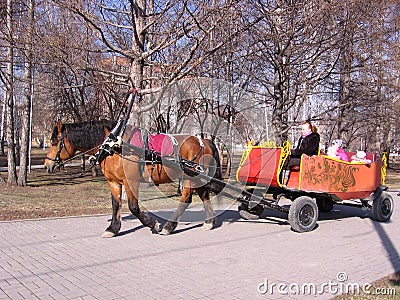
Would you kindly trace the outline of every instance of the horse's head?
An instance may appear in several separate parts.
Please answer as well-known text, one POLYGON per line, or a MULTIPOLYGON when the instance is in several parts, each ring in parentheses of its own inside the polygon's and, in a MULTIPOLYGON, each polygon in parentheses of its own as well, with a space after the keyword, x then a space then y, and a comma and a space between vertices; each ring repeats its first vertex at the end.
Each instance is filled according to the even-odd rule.
POLYGON ((76 149, 70 141, 67 135, 68 131, 65 125, 64 126, 61 122, 57 122, 53 130, 51 138, 51 144, 48 152, 44 161, 44 165, 49 173, 54 172, 55 168, 61 165, 64 160, 71 158, 74 154, 76 149))

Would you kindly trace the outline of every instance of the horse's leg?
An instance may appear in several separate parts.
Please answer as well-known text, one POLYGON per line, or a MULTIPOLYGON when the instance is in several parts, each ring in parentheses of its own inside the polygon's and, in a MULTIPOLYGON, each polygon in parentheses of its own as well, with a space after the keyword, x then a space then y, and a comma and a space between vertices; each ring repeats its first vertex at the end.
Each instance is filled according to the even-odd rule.
POLYGON ((112 183, 109 182, 109 186, 111 191, 112 197, 112 206, 113 210, 112 219, 110 226, 106 229, 102 236, 103 237, 107 238, 114 237, 119 231, 121 227, 121 207, 122 203, 121 198, 122 187, 120 184, 112 183))
POLYGON ((171 234, 176 227, 180 218, 186 209, 190 204, 192 201, 192 189, 189 187, 184 183, 184 188, 183 186, 182 194, 178 208, 171 218, 170 218, 164 226, 160 234, 165 235, 171 234))
POLYGON ((81 158, 81 167, 80 165, 82 172, 85 172, 85 154, 83 154, 81 158))
POLYGON ((98 171, 96 167, 97 166, 93 166, 91 170, 92 176, 93 177, 97 177, 98 173, 98 171))
POLYGON ((128 202, 128 206, 132 214, 136 216, 144 226, 146 226, 158 233, 160 229, 160 227, 158 221, 149 215, 146 211, 142 211, 139 206, 138 202, 139 182, 129 182, 130 184, 127 183, 124 185, 128 202))
POLYGON ((213 209, 211 201, 210 202, 209 192, 208 188, 203 187, 196 189, 196 190, 203 203, 205 211, 205 221, 203 225, 203 229, 208 230, 212 229, 214 227, 215 223, 215 213, 213 209))

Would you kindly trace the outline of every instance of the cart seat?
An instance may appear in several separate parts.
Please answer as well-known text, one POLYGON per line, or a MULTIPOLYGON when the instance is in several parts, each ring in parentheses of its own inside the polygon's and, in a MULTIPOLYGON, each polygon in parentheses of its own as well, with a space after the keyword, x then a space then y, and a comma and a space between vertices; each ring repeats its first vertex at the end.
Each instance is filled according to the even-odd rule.
POLYGON ((292 166, 290 170, 293 172, 299 172, 300 170, 300 166, 292 166))

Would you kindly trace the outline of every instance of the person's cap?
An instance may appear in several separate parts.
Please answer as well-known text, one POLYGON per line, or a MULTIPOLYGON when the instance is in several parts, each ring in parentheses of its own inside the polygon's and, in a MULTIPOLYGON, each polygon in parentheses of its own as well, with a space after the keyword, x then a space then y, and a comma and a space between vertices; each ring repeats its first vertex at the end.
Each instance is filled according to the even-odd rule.
POLYGON ((338 147, 342 147, 343 143, 344 142, 340 139, 336 139, 335 141, 334 139, 332 143, 337 145, 338 147))

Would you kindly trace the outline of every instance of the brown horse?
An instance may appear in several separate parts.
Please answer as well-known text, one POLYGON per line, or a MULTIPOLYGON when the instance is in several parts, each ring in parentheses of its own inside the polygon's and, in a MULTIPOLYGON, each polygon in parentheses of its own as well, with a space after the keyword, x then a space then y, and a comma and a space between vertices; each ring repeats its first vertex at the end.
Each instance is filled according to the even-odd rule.
MULTIPOLYGON (((209 175, 217 179, 222 178, 218 151, 214 143, 210 140, 188 135, 177 135, 169 136, 174 145, 175 154, 165 156, 161 153, 132 145, 133 134, 126 134, 123 142, 104 157, 99 159, 100 166, 111 190, 113 211, 111 223, 102 236, 111 237, 117 235, 121 227, 122 188, 125 188, 129 209, 141 222, 145 226, 149 227, 153 230, 162 234, 170 234, 176 227, 181 216, 192 200, 192 196, 195 191, 202 200, 205 210, 206 218, 203 225, 203 229, 213 229, 215 222, 215 216, 210 199, 210 191, 212 187, 217 194, 221 189, 195 177, 186 175, 179 166, 184 162, 194 167, 198 171, 208 171, 209 175), (178 178, 183 178, 183 189, 178 209, 163 227, 161 233, 159 223, 151 215, 141 209, 138 204, 139 186, 141 182, 152 182, 157 185, 171 182, 178 178)), ((45 165, 49 171, 54 171, 54 165, 71 157, 80 141, 76 137, 87 140, 98 141, 89 146, 95 147, 99 145, 98 140, 104 140, 109 133, 108 126, 93 128, 83 134, 81 123, 77 123, 73 126, 55 126, 50 149, 45 160, 45 165)), ((143 143, 143 147, 149 146, 143 143)))

